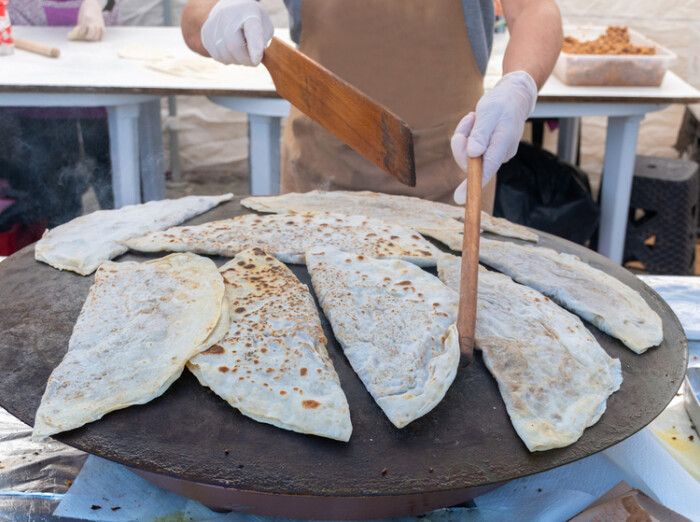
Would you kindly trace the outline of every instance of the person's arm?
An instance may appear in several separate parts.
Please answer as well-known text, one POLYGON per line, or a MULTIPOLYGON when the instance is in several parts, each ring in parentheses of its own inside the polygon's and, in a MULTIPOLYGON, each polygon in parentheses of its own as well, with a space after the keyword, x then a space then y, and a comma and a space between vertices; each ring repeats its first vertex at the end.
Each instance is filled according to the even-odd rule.
POLYGON ((194 51, 205 56, 211 56, 202 43, 201 36, 201 29, 207 19, 217 0, 189 0, 184 8, 181 19, 181 28, 184 39, 187 45, 194 51))
MULTIPOLYGON (((510 34, 510 39, 504 56, 503 69, 504 77, 479 100, 475 110, 460 121, 451 140, 452 151, 455 159, 462 169, 466 170, 468 157, 483 157, 483 184, 487 183, 496 173, 500 165, 515 155, 527 119, 534 108, 539 88, 545 83, 554 66, 562 44, 562 30, 560 13, 554 0, 501 0, 510 34)), ((455 191, 454 198, 457 203, 464 204, 466 197, 466 180, 455 191)))
POLYGON ((184 10, 181 22, 183 36, 188 46, 195 51, 225 64, 257 66, 261 61, 266 43, 273 37, 274 29, 271 19, 263 7, 256 0, 189 0, 184 10))
POLYGON ((563 37, 560 12, 554 0, 501 0, 510 36, 503 60, 503 74, 519 71, 525 71, 532 77, 539 91, 551 73, 561 49, 563 37))

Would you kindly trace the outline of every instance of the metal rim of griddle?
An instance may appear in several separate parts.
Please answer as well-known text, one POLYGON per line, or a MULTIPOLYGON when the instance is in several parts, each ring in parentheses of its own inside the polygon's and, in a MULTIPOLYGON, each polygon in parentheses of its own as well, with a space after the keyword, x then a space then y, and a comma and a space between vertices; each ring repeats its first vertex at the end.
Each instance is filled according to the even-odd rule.
MULTIPOLYGON (((469 368, 461 369, 443 401, 431 412, 400 430, 392 426, 370 397, 344 357, 322 312, 321 316, 330 354, 348 399, 354 430, 349 444, 295 433, 247 419, 186 372, 160 397, 146 404, 112 412, 102 419, 54 438, 77 448, 126 465, 155 483, 220 508, 231 507, 259 514, 303 518, 370 518, 419 513, 466 500, 497 484, 566 464, 603 450, 627 438, 651 422, 673 398, 682 381, 687 363, 687 342, 678 319, 656 293, 629 272, 590 250, 541 232, 540 245, 575 254, 639 291, 664 321, 664 342, 639 356, 586 322, 587 326, 610 355, 621 359, 623 378, 622 388, 608 399, 606 413, 572 446, 531 454, 512 428, 496 385, 478 353, 469 368)), ((33 259, 33 245, 0 263, 0 405, 31 426, 48 377, 65 353, 72 329, 93 279, 54 269, 33 259)), ((186 223, 197 224, 247 213, 236 199, 186 223)), ((290 265, 296 276, 312 288, 305 266, 290 265)), ((167 254, 141 255, 129 253, 117 260, 145 260, 167 254)), ((220 265, 226 259, 212 258, 220 265)))

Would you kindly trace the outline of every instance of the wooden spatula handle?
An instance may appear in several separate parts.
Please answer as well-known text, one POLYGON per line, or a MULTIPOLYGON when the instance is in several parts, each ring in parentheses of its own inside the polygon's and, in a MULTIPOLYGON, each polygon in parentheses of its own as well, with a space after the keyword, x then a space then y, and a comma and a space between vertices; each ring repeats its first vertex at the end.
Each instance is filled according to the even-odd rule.
POLYGON ((482 167, 483 161, 481 157, 468 158, 467 181, 467 190, 465 211, 463 245, 462 251, 459 308, 457 326, 459 335, 460 355, 460 366, 466 366, 472 361, 477 307, 477 292, 481 206, 482 182, 482 167))

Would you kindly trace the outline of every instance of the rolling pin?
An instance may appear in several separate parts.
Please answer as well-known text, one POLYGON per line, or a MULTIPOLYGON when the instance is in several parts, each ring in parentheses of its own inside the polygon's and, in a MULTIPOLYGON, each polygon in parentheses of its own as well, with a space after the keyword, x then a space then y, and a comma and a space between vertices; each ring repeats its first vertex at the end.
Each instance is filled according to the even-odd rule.
POLYGON ((57 48, 35 42, 21 38, 13 37, 14 44, 17 49, 19 49, 31 52, 52 58, 58 58, 60 55, 60 50, 57 48))

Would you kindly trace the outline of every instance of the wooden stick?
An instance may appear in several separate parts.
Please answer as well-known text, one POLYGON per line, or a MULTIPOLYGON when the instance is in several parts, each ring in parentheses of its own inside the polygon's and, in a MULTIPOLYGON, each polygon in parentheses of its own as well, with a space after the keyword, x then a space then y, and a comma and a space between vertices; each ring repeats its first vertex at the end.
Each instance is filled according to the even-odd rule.
POLYGON ((14 37, 13 39, 16 48, 48 57, 53 58, 58 58, 60 55, 60 49, 21 38, 14 37))
POLYGON ((457 327, 459 335, 460 355, 460 366, 467 366, 472 361, 476 319, 479 249, 482 182, 482 157, 468 158, 467 185, 461 267, 460 292, 457 327))

